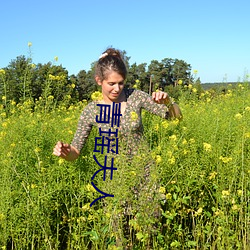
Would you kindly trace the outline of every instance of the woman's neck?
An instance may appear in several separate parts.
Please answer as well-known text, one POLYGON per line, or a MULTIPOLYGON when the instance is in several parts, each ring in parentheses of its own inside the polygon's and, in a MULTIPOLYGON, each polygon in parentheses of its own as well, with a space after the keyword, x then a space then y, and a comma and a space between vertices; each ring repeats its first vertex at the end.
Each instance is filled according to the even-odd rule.
POLYGON ((124 89, 123 90, 119 96, 116 100, 113 100, 113 101, 106 97, 107 98, 103 98, 102 102, 106 104, 112 104, 113 102, 117 103, 126 102, 126 97, 124 89))

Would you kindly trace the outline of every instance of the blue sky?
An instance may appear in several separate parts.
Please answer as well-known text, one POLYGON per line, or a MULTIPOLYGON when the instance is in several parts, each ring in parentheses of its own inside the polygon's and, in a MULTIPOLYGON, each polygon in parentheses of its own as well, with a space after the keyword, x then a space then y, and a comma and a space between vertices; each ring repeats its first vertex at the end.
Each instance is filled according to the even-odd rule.
POLYGON ((29 1, 9 0, 1 2, 0 13, 0 21, 2 29, 0 43, 0 68, 6 67, 12 60, 21 55, 29 56, 28 42, 32 43, 31 51, 33 63, 46 63, 53 60, 55 56, 59 56, 56 63, 66 68, 70 74, 77 74, 81 69, 89 70, 91 63, 95 61, 106 48, 110 46, 126 51, 131 63, 145 63, 150 64, 151 60, 156 60, 160 61, 165 58, 181 59, 190 64, 193 70, 198 70, 198 75, 203 83, 208 82, 235 81, 242 80, 250 71, 250 0, 212 0, 208 1, 194 0, 171 1, 167 0, 128 0, 124 1, 110 0, 73 0, 69 1, 57 0, 29 1))

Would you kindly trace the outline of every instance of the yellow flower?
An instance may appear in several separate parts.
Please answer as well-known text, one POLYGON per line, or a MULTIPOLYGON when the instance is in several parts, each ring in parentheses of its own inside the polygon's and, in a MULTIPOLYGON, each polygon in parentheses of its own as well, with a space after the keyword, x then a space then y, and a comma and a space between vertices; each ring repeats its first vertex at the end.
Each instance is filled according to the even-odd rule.
POLYGON ((53 100, 54 98, 54 96, 50 95, 48 96, 48 100, 53 100))
POLYGON ((130 174, 136 176, 137 175, 135 171, 131 171, 130 173, 132 173, 130 174))
POLYGON ((101 92, 97 91, 93 92, 91 95, 91 99, 94 101, 98 101, 103 99, 103 96, 101 92))
POLYGON ((186 145, 187 144, 187 140, 184 138, 182 142, 183 145, 186 145))
POLYGON ((81 209, 83 212, 88 211, 90 208, 90 203, 88 203, 84 205, 81 209))
POLYGON ((250 107, 248 105, 245 109, 246 111, 250 111, 250 107))
POLYGON ((237 190, 237 193, 240 197, 243 193, 243 191, 241 190, 237 190))
POLYGON ((168 158, 168 161, 172 166, 175 162, 175 157, 173 155, 169 160, 168 158))
POLYGON ((2 125, 3 127, 7 127, 8 125, 8 123, 7 122, 3 122, 2 125))
POLYGON ((168 123, 165 119, 162 123, 162 127, 166 129, 168 127, 168 123))
POLYGON ((195 139, 194 138, 190 138, 189 141, 190 145, 191 144, 195 143, 195 139))
POLYGON ((183 81, 182 80, 178 80, 178 84, 181 85, 182 85, 183 81))
POLYGON ((230 90, 228 90, 228 93, 224 96, 228 97, 232 97, 232 91, 230 90))
POLYGON ((179 121, 178 119, 175 119, 171 121, 171 124, 175 126, 178 125, 179 121))
POLYGON ((155 124, 154 129, 156 131, 160 130, 159 129, 159 124, 155 124))
POLYGON ((168 157, 172 157, 173 153, 172 151, 168 150, 166 154, 168 157))
POLYGON ((193 85, 192 87, 192 84, 188 84, 188 88, 191 89, 192 89, 193 85))
POLYGON ((215 216, 223 215, 223 211, 222 211, 218 209, 214 212, 215 216))
POLYGON ((16 103, 13 99, 11 102, 12 107, 13 106, 17 105, 16 104, 16 103))
POLYGON ((226 157, 220 156, 219 159, 222 160, 223 163, 227 163, 233 160, 232 159, 231 157, 226 157))
POLYGON ((89 214, 87 219, 89 220, 87 221, 93 221, 94 219, 94 217, 90 214, 89 214))
POLYGON ((90 184, 87 184, 86 187, 87 191, 91 192, 95 192, 96 191, 94 187, 90 184))
POLYGON ((172 198, 172 194, 171 193, 167 193, 169 194, 166 194, 166 198, 167 200, 172 198))
POLYGON ((77 223, 86 222, 86 218, 82 216, 81 216, 77 219, 77 223))
POLYGON ((8 152, 7 155, 7 157, 12 157, 12 152, 8 152))
POLYGON ((208 178, 210 180, 215 178, 217 174, 217 172, 211 172, 208 178))
POLYGON ((235 204, 232 206, 232 210, 236 211, 239 210, 239 206, 236 204, 235 204))
POLYGON ((192 91, 193 93, 197 93, 197 89, 195 88, 193 88, 192 91))
POLYGON ((141 80, 137 79, 135 81, 137 84, 141 82, 139 81, 141 80))
POLYGON ((162 194, 166 193, 166 191, 165 187, 162 187, 162 185, 159 189, 159 193, 164 193, 162 194))
POLYGON ((42 150, 38 147, 37 147, 33 150, 37 153, 41 151, 42 150))
POLYGON ((173 136, 169 136, 169 139, 173 141, 176 141, 177 140, 177 136, 175 135, 171 135, 173 136))
POLYGON ((130 114, 130 117, 132 121, 136 121, 138 118, 138 114, 136 112, 132 111, 130 114))
POLYGON ((28 42, 28 47, 31 47, 32 45, 32 43, 30 42, 28 42))
POLYGON ((193 70, 193 73, 196 74, 198 73, 198 70, 194 69, 196 70, 193 70))
POLYGON ((235 117, 237 120, 241 120, 242 119, 242 115, 239 113, 238 112, 235 116, 235 117))
POLYGON ((4 69, 0 69, 0 75, 5 75, 5 70, 4 69))
POLYGON ((61 157, 58 161, 59 165, 63 164, 64 163, 64 159, 62 158, 61 157))
POLYGON ((6 100, 6 96, 2 96, 2 100, 6 100))
POLYGON ((58 56, 55 56, 54 59, 54 61, 58 61, 58 56))
POLYGON ((5 215, 1 213, 0 216, 0 221, 5 219, 5 215))
POLYGON ((201 207, 195 212, 195 216, 198 216, 202 214, 203 208, 201 207))
POLYGON ((248 133, 245 133, 245 136, 244 134, 245 138, 250 138, 250 132, 246 132, 248 133))
POLYGON ((110 218, 111 216, 111 214, 107 212, 106 214, 105 214, 107 218, 110 218))
POLYGON ((161 163, 162 161, 162 159, 160 155, 156 155, 156 159, 155 160, 157 164, 161 163))
POLYGON ((135 89, 137 89, 137 84, 134 84, 133 87, 135 89))
POLYGON ((55 80, 56 77, 51 74, 49 74, 49 80, 55 80))
POLYGON ((211 152, 212 148, 211 144, 207 143, 204 142, 203 145, 204 150, 208 152, 211 152))
POLYGON ((71 85, 72 90, 73 89, 75 88, 75 84, 73 82, 71 85))
POLYGON ((224 197, 224 198, 230 195, 230 191, 228 190, 223 190, 222 193, 222 197, 224 197))

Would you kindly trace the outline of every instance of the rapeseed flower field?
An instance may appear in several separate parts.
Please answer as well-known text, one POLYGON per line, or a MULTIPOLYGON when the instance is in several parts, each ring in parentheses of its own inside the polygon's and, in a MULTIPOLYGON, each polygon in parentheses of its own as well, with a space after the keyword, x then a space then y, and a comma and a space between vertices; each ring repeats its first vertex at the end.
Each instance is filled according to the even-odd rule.
MULTIPOLYGON (((93 129, 79 159, 74 162, 67 162, 52 155, 53 147, 58 140, 70 142, 73 137, 81 111, 86 105, 85 101, 76 104, 55 106, 53 95, 47 96, 45 109, 43 99, 38 100, 35 104, 28 100, 20 104, 10 100, 7 114, 4 106, 7 101, 3 93, 0 109, 0 149, 1 153, 0 184, 0 249, 119 249, 116 245, 116 240, 121 238, 127 249, 249 249, 250 243, 250 86, 246 83, 228 89, 227 93, 222 93, 215 96, 208 91, 199 94, 193 86, 189 85, 189 96, 183 94, 178 101, 183 113, 183 120, 167 121, 143 111, 145 136, 151 151, 149 155, 142 151, 129 162, 121 152, 114 165, 119 169, 114 173, 113 180, 103 185, 114 197, 108 197, 97 202, 92 207, 88 206, 99 195, 91 184, 91 177, 98 167, 93 158, 93 148, 97 131, 93 129), (159 202, 158 216, 148 216, 153 212, 147 201, 147 192, 143 193, 135 200, 130 191, 140 180, 144 166, 150 159, 154 162, 151 168, 151 178, 152 186, 158 184, 157 192, 163 197, 159 202), (125 200, 136 208, 123 216, 123 209, 125 200)), ((96 100, 100 99, 100 93, 96 92, 91 96, 96 100)), ((137 113, 131 113, 131 121, 137 119, 137 113)), ((3 78, 5 72, 1 69, 0 73, 3 78)), ((102 182, 102 175, 96 180, 102 182)), ((54 80, 55 76, 48 76, 54 80)))

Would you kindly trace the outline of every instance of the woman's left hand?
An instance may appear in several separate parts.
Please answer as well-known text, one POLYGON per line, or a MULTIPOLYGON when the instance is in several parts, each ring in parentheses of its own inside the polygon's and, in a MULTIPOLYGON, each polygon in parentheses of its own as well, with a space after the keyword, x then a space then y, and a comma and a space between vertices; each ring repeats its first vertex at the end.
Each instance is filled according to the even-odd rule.
POLYGON ((168 94, 168 93, 160 91, 156 91, 158 92, 154 92, 153 91, 152 96, 153 101, 159 104, 167 104, 171 102, 171 100, 168 94))

